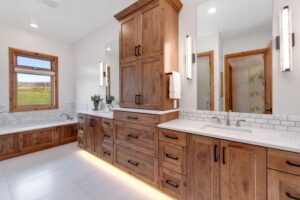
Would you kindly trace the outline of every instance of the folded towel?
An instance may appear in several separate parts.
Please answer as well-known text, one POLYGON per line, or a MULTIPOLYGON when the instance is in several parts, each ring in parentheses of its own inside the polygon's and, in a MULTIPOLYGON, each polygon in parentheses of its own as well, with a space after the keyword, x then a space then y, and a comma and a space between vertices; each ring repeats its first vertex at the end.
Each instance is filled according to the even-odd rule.
POLYGON ((180 99, 181 97, 181 91, 180 74, 178 72, 172 71, 172 73, 170 76, 169 95, 169 98, 172 99, 180 99))

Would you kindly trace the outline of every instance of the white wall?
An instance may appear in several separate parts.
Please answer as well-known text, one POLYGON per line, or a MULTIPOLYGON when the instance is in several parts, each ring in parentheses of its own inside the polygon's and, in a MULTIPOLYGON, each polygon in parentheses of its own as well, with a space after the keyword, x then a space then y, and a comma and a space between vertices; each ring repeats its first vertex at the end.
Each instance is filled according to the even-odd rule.
POLYGON ((76 81, 76 85, 75 100, 77 104, 90 104, 91 102, 90 97, 95 94, 99 94, 103 97, 105 97, 105 87, 99 87, 99 61, 105 60, 105 44, 114 40, 118 39, 119 33, 119 26, 118 22, 114 20, 110 23, 100 28, 96 31, 79 41, 74 44, 74 49, 76 61, 76 75, 75 77, 76 81))
POLYGON ((300 26, 299 22, 300 16, 300 0, 274 0, 273 11, 273 40, 279 33, 279 13, 281 8, 287 5, 291 6, 292 14, 292 25, 296 40, 296 46, 293 48, 294 52, 294 67, 292 72, 287 72, 283 73, 280 69, 279 51, 275 49, 275 45, 273 45, 274 50, 273 61, 273 105, 274 113, 279 114, 300 115, 300 94, 299 90, 300 82, 300 43, 298 42, 300 37, 300 26))
POLYGON ((74 93, 75 89, 74 84, 74 57, 71 45, 54 39, 42 36, 36 33, 4 25, 0 25, 0 89, 0 105, 5 106, 9 106, 9 59, 8 48, 11 47, 53 55, 59 57, 59 104, 70 103, 74 103, 74 93))

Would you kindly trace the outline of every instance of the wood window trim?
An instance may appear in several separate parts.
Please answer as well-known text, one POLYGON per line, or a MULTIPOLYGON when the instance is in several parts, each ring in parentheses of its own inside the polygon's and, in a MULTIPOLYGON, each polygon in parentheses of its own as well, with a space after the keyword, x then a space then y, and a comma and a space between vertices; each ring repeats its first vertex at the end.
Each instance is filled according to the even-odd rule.
POLYGON ((29 51, 13 48, 9 47, 9 90, 10 98, 9 96, 10 106, 10 112, 18 112, 35 111, 44 110, 57 109, 59 108, 58 95, 59 94, 58 89, 58 76, 59 78, 58 69, 58 58, 59 57, 50 55, 29 51), (53 72, 55 75, 51 77, 51 83, 52 83, 51 87, 53 88, 51 94, 51 104, 47 105, 41 105, 21 106, 17 106, 16 91, 16 73, 17 59, 16 61, 17 56, 23 56, 31 58, 42 59, 51 61, 51 68, 50 70, 46 69, 37 69, 32 67, 24 66, 19 66, 17 67, 23 69, 23 68, 40 71, 49 72, 53 72))

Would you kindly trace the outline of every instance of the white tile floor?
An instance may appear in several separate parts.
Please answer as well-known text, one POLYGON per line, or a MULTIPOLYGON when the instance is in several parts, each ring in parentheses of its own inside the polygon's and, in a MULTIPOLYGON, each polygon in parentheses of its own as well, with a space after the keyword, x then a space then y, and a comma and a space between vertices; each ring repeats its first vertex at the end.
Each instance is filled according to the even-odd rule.
POLYGON ((149 200, 168 200, 171 199, 154 189, 137 180, 84 151, 80 150, 75 143, 66 145, 39 152, 3 161, 0 162, 0 200, 149 200))

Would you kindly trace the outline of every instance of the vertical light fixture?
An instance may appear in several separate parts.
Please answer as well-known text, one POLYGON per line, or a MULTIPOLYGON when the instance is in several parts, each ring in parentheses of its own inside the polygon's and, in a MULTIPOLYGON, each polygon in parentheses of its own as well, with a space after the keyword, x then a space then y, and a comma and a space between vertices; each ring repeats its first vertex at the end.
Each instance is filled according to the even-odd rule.
POLYGON ((104 64, 101 60, 99 63, 99 84, 102 88, 104 85, 104 64))
POLYGON ((186 78, 189 80, 193 79, 192 78, 192 66, 195 61, 195 55, 193 54, 192 45, 192 39, 190 35, 187 35, 186 38, 186 78))
POLYGON ((277 42, 276 40, 277 48, 278 49, 280 49, 280 63, 282 72, 287 72, 292 70, 293 64, 293 52, 294 40, 295 40, 294 35, 292 32, 291 11, 290 6, 286 6, 281 9, 280 16, 280 37, 277 37, 277 42))

